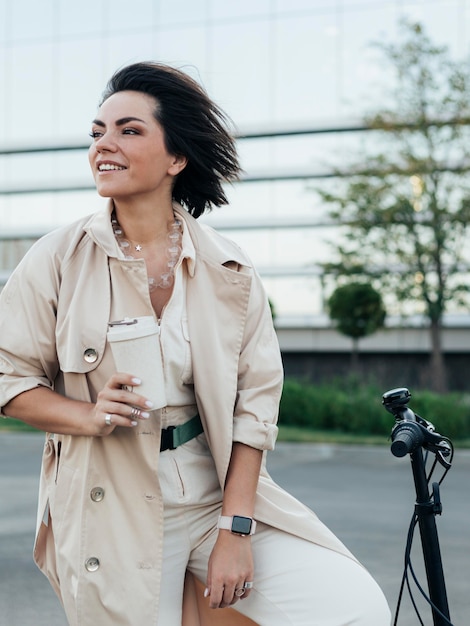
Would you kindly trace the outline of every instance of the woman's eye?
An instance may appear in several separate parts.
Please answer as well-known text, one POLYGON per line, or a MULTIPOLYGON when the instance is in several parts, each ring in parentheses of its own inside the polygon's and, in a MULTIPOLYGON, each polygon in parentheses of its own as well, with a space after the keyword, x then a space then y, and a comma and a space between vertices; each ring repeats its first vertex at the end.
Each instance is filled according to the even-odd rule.
MULTIPOLYGON (((138 129, 133 128, 123 128, 122 130, 122 134, 127 135, 137 135, 141 133, 137 130, 138 129)), ((100 130, 92 130, 89 134, 90 137, 94 139, 98 139, 102 137, 104 134, 104 132, 100 130)))

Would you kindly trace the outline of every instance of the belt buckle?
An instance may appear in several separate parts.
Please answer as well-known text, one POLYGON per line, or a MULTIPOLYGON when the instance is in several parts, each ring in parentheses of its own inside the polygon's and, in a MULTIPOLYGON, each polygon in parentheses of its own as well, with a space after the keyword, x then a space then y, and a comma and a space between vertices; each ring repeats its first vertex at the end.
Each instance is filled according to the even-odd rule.
POLYGON ((162 437, 163 449, 168 449, 172 450, 176 449, 176 445, 175 447, 174 442, 173 432, 176 428, 177 427, 173 425, 162 430, 162 437))

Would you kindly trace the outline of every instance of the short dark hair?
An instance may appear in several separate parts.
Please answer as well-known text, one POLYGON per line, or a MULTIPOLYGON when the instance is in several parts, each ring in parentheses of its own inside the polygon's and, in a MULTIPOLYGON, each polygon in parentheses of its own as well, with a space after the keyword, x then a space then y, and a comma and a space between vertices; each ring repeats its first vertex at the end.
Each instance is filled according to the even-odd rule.
POLYGON ((203 88, 187 74, 175 68, 155 62, 139 62, 121 68, 110 78, 102 97, 101 104, 112 95, 118 92, 130 90, 140 92, 151 96, 156 100, 155 117, 164 132, 166 148, 170 154, 184 156, 187 160, 187 164, 177 177, 173 190, 173 199, 183 204, 192 215, 196 218, 214 206, 220 206, 228 203, 222 183, 237 181, 241 170, 239 164, 234 136, 229 132, 229 120, 225 113, 211 100, 203 88))

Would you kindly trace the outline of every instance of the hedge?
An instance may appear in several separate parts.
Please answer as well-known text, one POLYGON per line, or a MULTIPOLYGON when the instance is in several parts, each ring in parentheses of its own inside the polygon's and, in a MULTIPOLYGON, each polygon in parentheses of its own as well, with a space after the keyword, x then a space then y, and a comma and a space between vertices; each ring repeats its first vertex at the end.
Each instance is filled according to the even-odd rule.
MULTIPOLYGON (((279 424, 307 428, 313 430, 332 431, 365 435, 389 435, 395 423, 394 416, 382 406, 382 396, 386 389, 382 390, 373 385, 359 385, 353 379, 339 380, 334 383, 314 385, 294 379, 286 379, 281 400, 279 424)), ((470 395, 459 393, 450 393, 441 395, 428 391, 411 391, 411 399, 408 405, 415 413, 433 424, 437 432, 451 439, 466 439, 470 437, 470 395)))

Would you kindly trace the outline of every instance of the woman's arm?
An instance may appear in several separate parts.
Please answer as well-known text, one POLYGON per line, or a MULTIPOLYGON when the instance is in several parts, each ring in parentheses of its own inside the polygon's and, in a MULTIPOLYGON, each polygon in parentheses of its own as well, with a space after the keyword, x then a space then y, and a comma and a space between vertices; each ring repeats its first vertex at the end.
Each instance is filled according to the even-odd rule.
MULTIPOLYGON (((234 412, 232 453, 225 484, 222 515, 253 517, 257 487, 264 450, 273 448, 277 432, 276 424, 280 397, 282 391, 283 371, 279 348, 266 295, 259 276, 254 272, 241 350, 238 365, 237 397, 234 412)), ((239 598, 234 595, 235 590, 243 587, 245 582, 253 582, 254 568, 250 536, 241 536, 226 530, 220 530, 209 561, 207 585, 211 608, 223 608, 235 603, 239 598)), ((251 592, 248 588, 241 598, 247 598, 251 592)))
MULTIPOLYGON (((245 582, 253 581, 254 571, 250 536, 243 536, 235 534, 228 530, 219 530, 218 537, 209 561, 207 584, 211 608, 222 608, 231 605, 239 599, 235 594, 235 590, 243 587, 245 582)), ((244 444, 234 442, 224 492, 222 514, 229 516, 237 515, 247 517, 253 517, 256 492, 259 476, 263 452, 244 444)), ((246 590, 243 598, 248 597, 250 591, 246 590)))
POLYGON ((253 448, 241 443, 234 443, 226 480, 223 502, 222 515, 239 515, 248 517, 252 517, 254 510, 256 492, 259 476, 263 451, 253 448))
POLYGON ((4 406, 3 413, 7 416, 18 419, 38 429, 59 434, 90 436, 102 436, 110 434, 116 426, 132 427, 137 424, 136 419, 148 419, 148 410, 152 404, 144 397, 132 392, 123 390, 122 385, 137 386, 140 381, 127 374, 118 373, 112 376, 98 395, 96 404, 70 399, 59 394, 46 387, 39 386, 19 394, 4 406), (110 415, 111 425, 107 425, 105 421, 105 415, 110 415), (132 406, 140 409, 138 413, 132 411, 132 406))

